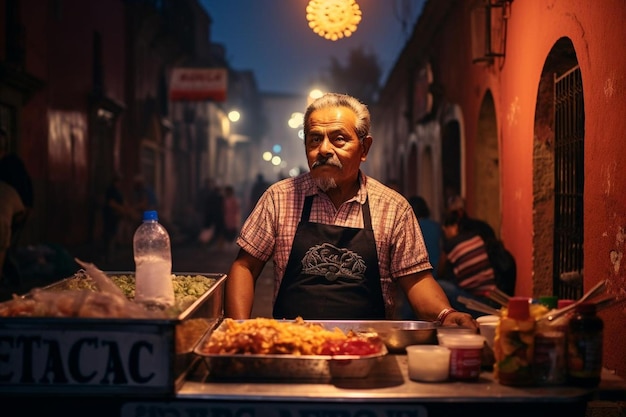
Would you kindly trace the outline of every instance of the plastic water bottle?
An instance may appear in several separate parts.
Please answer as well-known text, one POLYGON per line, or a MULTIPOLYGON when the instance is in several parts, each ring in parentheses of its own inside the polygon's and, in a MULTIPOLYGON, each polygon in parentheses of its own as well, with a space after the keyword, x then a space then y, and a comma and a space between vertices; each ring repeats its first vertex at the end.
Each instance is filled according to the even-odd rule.
POLYGON ((165 228, 158 221, 158 215, 156 211, 144 211, 142 224, 138 227, 134 234, 133 241, 136 286, 135 291, 135 301, 151 306, 172 306, 175 300, 172 279, 171 245, 169 235, 165 228))

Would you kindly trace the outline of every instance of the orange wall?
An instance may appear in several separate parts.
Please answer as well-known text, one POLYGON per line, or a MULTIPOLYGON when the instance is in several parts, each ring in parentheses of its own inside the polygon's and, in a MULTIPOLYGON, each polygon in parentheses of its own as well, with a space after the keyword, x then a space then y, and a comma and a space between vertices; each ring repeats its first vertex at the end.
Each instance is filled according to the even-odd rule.
MULTIPOLYGON (((582 75, 585 115, 584 252, 584 289, 588 290, 598 282, 607 279, 609 292, 626 296, 626 261, 621 262, 626 246, 626 180, 625 175, 626 133, 626 54, 622 53, 626 34, 626 8, 623 0, 590 1, 586 0, 513 0, 510 5, 506 43, 506 57, 490 65, 472 63, 471 49, 470 10, 472 3, 449 0, 430 0, 413 35, 396 64, 383 91, 377 123, 384 127, 377 132, 379 142, 391 141, 390 130, 394 125, 393 111, 401 112, 410 84, 406 74, 426 61, 432 65, 435 79, 443 88, 446 102, 460 107, 463 119, 465 192, 469 208, 473 206, 471 199, 480 191, 473 182, 474 162, 472 158, 478 125, 479 110, 487 90, 494 96, 500 154, 500 175, 502 214, 501 236, 517 260, 518 272, 517 295, 533 296, 533 154, 535 114, 540 77, 549 54, 559 39, 567 37, 574 46, 582 75)), ((623 341, 623 324, 626 320, 626 304, 600 312, 605 324, 605 366, 626 378, 626 345, 623 341)), ((401 140, 408 143, 410 132, 401 140)))
MULTIPOLYGON (((624 161, 626 142, 623 138, 626 127, 626 54, 615 52, 623 50, 626 33, 623 23, 626 19, 626 9, 622 0, 595 2, 583 0, 567 0, 546 2, 515 0, 511 5, 505 59, 501 72, 478 65, 470 65, 464 77, 459 77, 459 71, 454 69, 444 83, 458 88, 446 88, 452 102, 458 101, 464 110, 467 145, 470 150, 476 130, 477 113, 485 90, 490 89, 494 95, 501 146, 501 176, 503 211, 502 236, 518 260, 518 295, 532 296, 533 170, 533 130, 539 78, 547 56, 559 38, 568 37, 574 45, 582 74, 585 106, 585 152, 584 241, 585 289, 589 289, 600 280, 608 279, 610 292, 626 294, 626 262, 615 261, 623 255, 626 238, 626 168, 624 161)), ((601 314, 606 326, 605 345, 605 363, 608 368, 617 369, 620 375, 626 375, 626 345, 620 337, 626 317, 626 307, 608 309, 601 314)), ((450 54, 443 65, 456 68, 467 63, 467 57, 450 54), (460 57, 465 63, 459 64, 460 57)), ((450 37, 458 36, 458 43, 466 42, 469 37, 449 32, 450 37)), ((468 164, 466 176, 471 179, 472 166, 468 164)), ((458 24, 458 31, 468 30, 462 24, 458 24)), ((468 196, 472 195, 472 184, 468 184, 468 196)))

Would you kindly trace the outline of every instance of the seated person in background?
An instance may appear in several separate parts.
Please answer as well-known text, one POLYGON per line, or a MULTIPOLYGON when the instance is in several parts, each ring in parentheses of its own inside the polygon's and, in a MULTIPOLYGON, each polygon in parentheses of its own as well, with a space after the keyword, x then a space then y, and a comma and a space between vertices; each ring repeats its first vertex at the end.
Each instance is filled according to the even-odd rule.
POLYGON ((452 310, 444 293, 431 273, 432 268, 416 217, 406 199, 361 171, 360 166, 366 159, 373 141, 370 131, 370 114, 366 106, 351 96, 328 93, 310 104, 304 116, 304 146, 310 172, 279 181, 268 188, 244 224, 237 240, 240 250, 229 271, 225 292, 225 316, 237 319, 250 319, 256 281, 268 261, 273 259, 274 283, 273 317, 277 319, 302 317, 306 319, 391 319, 395 311, 396 285, 403 289, 416 313, 423 320, 438 321, 447 326, 457 325, 476 329, 477 325, 470 315, 452 310))
POLYGON ((439 283, 448 297, 453 308, 470 313, 474 318, 486 313, 470 310, 456 299, 461 296, 489 304, 485 295, 496 288, 494 271, 489 260, 485 241, 476 231, 463 229, 463 216, 457 211, 451 211, 444 220, 443 224, 444 240, 439 273, 440 278, 439 283))
POLYGON ((494 229, 486 221, 469 216, 466 209, 464 199, 458 195, 449 198, 447 208, 448 212, 456 212, 459 217, 459 221, 464 231, 470 231, 475 232, 480 235, 485 242, 496 239, 496 235, 494 229))

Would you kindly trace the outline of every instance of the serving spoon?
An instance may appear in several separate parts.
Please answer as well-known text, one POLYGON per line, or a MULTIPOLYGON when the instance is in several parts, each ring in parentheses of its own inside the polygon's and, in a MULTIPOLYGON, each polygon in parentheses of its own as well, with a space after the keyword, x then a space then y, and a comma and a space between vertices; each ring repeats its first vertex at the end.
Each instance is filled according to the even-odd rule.
POLYGON ((563 308, 551 311, 537 319, 537 321, 547 320, 552 321, 575 309, 579 305, 604 291, 608 280, 601 281, 593 287, 579 299, 573 303, 563 308))

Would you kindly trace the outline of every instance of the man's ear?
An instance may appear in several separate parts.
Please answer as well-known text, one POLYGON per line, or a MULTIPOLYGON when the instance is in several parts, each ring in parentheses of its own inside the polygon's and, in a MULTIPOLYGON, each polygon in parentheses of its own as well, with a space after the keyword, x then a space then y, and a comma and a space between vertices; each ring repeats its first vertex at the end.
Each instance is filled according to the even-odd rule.
POLYGON ((372 144, 373 140, 372 136, 368 135, 363 139, 362 144, 362 150, 361 161, 364 162, 366 161, 370 148, 372 144))

